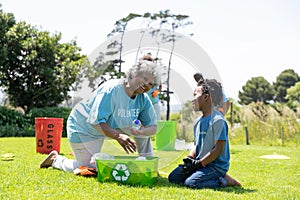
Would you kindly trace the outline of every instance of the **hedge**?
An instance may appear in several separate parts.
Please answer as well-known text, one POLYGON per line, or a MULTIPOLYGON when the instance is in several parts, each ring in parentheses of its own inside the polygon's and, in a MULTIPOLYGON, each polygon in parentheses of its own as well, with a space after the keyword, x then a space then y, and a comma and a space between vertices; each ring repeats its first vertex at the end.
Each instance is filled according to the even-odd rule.
POLYGON ((30 137, 35 136, 35 129, 34 131, 35 123, 35 117, 50 117, 63 118, 64 120, 63 131, 62 136, 65 137, 67 136, 66 127, 66 122, 69 115, 72 109, 61 107, 52 107, 38 108, 34 108, 28 112, 29 113, 24 114, 14 109, 6 107, 0 106, 0 137, 30 137))

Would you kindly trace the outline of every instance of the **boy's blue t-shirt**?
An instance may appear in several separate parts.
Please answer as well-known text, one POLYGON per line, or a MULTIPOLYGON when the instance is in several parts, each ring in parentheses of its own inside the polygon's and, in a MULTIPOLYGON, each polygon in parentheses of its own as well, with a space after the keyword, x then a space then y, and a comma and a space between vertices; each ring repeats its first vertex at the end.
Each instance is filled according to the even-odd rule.
POLYGON ((194 128, 194 141, 196 145, 196 159, 200 159, 203 157, 214 148, 214 146, 218 140, 225 140, 225 145, 223 150, 220 156, 215 160, 208 164, 214 168, 218 171, 224 174, 228 171, 229 168, 230 154, 228 138, 228 127, 226 122, 222 114, 215 110, 211 115, 204 117, 200 117, 196 122, 194 128))
POLYGON ((69 117, 67 126, 68 138, 70 142, 79 143, 94 140, 104 136, 104 134, 99 132, 92 126, 103 122, 109 124, 109 126, 115 129, 130 128, 134 119, 139 119, 144 126, 156 125, 155 111, 149 98, 146 94, 139 94, 133 99, 128 96, 125 91, 123 81, 119 80, 109 80, 98 87, 93 93, 91 97, 78 103, 73 109, 69 117))

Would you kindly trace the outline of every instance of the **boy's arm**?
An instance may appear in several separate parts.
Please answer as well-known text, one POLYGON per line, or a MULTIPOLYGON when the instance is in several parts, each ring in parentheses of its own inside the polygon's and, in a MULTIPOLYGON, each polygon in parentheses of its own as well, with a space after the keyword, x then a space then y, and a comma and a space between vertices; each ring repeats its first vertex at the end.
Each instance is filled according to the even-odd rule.
POLYGON ((189 157, 195 159, 196 155, 196 146, 195 143, 190 151, 189 155, 186 157, 189 157))
POLYGON ((218 140, 213 149, 202 158, 200 159, 200 163, 204 166, 205 166, 212 162, 219 157, 222 152, 224 148, 225 142, 227 141, 223 140, 218 140))
POLYGON ((194 147, 191 151, 189 155, 185 158, 183 159, 184 165, 182 165, 183 171, 188 172, 192 172, 196 170, 197 169, 204 167, 215 160, 222 152, 224 147, 225 141, 226 140, 218 140, 216 144, 213 149, 202 158, 199 160, 195 160, 195 145, 194 147))

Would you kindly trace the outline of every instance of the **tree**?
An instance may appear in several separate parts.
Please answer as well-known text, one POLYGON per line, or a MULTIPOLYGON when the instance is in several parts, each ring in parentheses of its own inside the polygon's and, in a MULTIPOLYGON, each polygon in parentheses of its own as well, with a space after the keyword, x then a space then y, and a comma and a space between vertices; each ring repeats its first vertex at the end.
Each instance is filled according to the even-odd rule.
MULTIPOLYGON (((6 34, 10 28, 14 26, 15 22, 15 19, 12 13, 4 13, 1 8, 1 3, 0 6, 0 69, 3 65, 7 57, 6 54, 6 43, 7 39, 6 38, 6 34)), ((2 98, 2 102, 4 105, 8 102, 5 102, 8 100, 7 96, 4 91, 2 80, 2 74, 0 71, 0 96, 4 96, 3 100, 2 98)))
MULTIPOLYGON (((108 35, 108 37, 114 36, 116 33, 121 34, 120 41, 113 40, 108 46, 109 51, 105 53, 106 56, 110 56, 115 55, 119 52, 119 58, 115 60, 109 61, 109 63, 112 63, 112 67, 105 62, 103 57, 98 59, 96 59, 96 63, 101 63, 96 65, 94 69, 100 69, 104 67, 110 67, 114 75, 118 77, 120 76, 122 71, 121 68, 122 59, 123 39, 125 32, 129 22, 138 18, 143 18, 147 23, 147 29, 151 30, 152 37, 155 39, 157 46, 156 61, 158 58, 158 54, 160 50, 160 43, 171 43, 172 45, 168 62, 167 76, 167 80, 166 84, 167 86, 166 95, 162 95, 167 102, 167 108, 166 119, 169 120, 170 110, 170 95, 171 91, 169 89, 170 70, 172 57, 176 41, 180 38, 174 33, 178 29, 193 23, 190 21, 185 21, 190 17, 186 15, 174 15, 168 10, 158 12, 153 14, 148 12, 142 15, 138 14, 131 13, 126 17, 119 20, 115 23, 115 28, 108 35), (156 22, 158 23, 151 23, 156 22)), ((91 77, 95 78, 89 78, 89 79, 94 81, 96 76, 92 75, 98 72, 90 70, 91 77)), ((140 44, 143 39, 145 32, 142 32, 140 40, 140 44)), ((140 52, 141 47, 140 45, 137 48, 140 52)), ((100 79, 105 79, 103 74, 100 79)), ((137 60, 139 52, 137 52, 136 60, 137 60)), ((110 73, 107 69, 105 72, 110 73)), ((95 85, 94 83, 89 85, 95 85)))
POLYGON ((287 93, 285 99, 287 100, 288 104, 289 107, 295 109, 295 106, 296 108, 297 104, 300 104, 300 82, 297 82, 295 85, 287 89, 287 93))
POLYGON ((114 29, 108 35, 108 37, 111 37, 116 34, 121 34, 121 37, 120 42, 116 41, 114 41, 110 44, 109 48, 113 48, 117 47, 117 51, 113 52, 109 52, 112 53, 118 53, 119 51, 119 60, 118 60, 114 62, 118 63, 118 69, 117 73, 121 73, 122 56, 123 44, 123 40, 126 29, 127 26, 130 21, 138 17, 141 17, 141 15, 133 13, 130 13, 128 16, 117 21, 116 21, 114 29))
POLYGON ((252 102, 262 102, 266 104, 270 101, 273 100, 274 92, 271 85, 265 78, 260 76, 261 77, 254 77, 247 81, 246 83, 247 84, 242 87, 242 91, 239 91, 238 98, 239 96, 239 103, 243 105, 247 105, 251 103, 252 102))
POLYGON ((286 98, 288 101, 298 101, 299 103, 300 99, 300 82, 297 82, 295 85, 287 89, 287 93, 286 98))
POLYGON ((120 72, 119 74, 115 67, 116 63, 118 63, 118 60, 109 60, 105 61, 105 54, 102 52, 100 52, 99 55, 93 65, 89 65, 86 70, 85 75, 89 82, 89 84, 88 86, 93 89, 95 89, 104 82, 108 79, 112 79, 114 76, 118 76, 116 77, 119 78, 123 75, 124 75, 124 72, 120 72))
POLYGON ((76 45, 75 40, 68 43, 60 44, 61 34, 56 34, 51 36, 49 32, 44 31, 40 31, 25 22, 21 22, 14 25, 6 34, 7 39, 5 43, 6 58, 4 63, 0 67, 1 85, 5 87, 5 91, 8 95, 10 103, 14 106, 19 106, 25 109, 30 109, 34 107, 56 106, 64 100, 69 99, 68 92, 77 87, 81 77, 83 76, 83 69, 88 63, 87 57, 79 53, 80 49, 76 45))
POLYGON ((235 100, 231 98, 229 99, 230 105, 228 112, 226 114, 226 118, 230 123, 231 127, 232 127, 234 123, 239 123, 241 122, 240 115, 241 106, 239 106, 235 100))
POLYGON ((177 35, 176 37, 175 30, 183 26, 185 26, 191 23, 192 22, 185 22, 186 19, 190 17, 186 15, 169 15, 168 10, 165 17, 171 18, 171 29, 170 34, 165 37, 164 36, 164 41, 173 43, 172 44, 172 48, 170 53, 167 71, 167 107, 166 120, 169 120, 170 112, 170 87, 169 82, 170 78, 171 62, 175 46, 175 42, 179 39, 177 35))
POLYGON ((294 85, 295 85, 295 83, 300 81, 300 78, 298 74, 292 69, 287 69, 283 71, 277 76, 276 81, 273 85, 275 92, 275 101, 280 102, 287 102, 287 99, 285 98, 287 93, 287 89, 294 85))
POLYGON ((193 101, 189 100, 185 102, 180 112, 182 118, 179 120, 178 121, 178 122, 181 126, 182 130, 179 131, 177 135, 177 136, 182 138, 186 140, 187 141, 192 141, 193 137, 193 123, 190 122, 194 122, 199 116, 199 114, 195 113, 193 107, 192 102, 193 101))
POLYGON ((122 71, 122 64, 124 61, 122 60, 123 44, 124 35, 127 28, 128 23, 132 20, 136 18, 141 17, 141 15, 133 13, 130 13, 127 17, 120 19, 115 22, 113 30, 107 35, 108 40, 117 34, 121 35, 120 41, 116 40, 112 40, 107 46, 107 52, 99 52, 99 55, 93 65, 88 68, 86 72, 86 76, 89 81, 89 87, 94 89, 107 80, 115 77, 120 78, 126 74, 122 71), (106 56, 113 56, 117 54, 119 54, 119 59, 107 59, 106 56))
MULTIPOLYGON (((6 54, 6 47, 7 41, 6 34, 9 30, 10 28, 14 26, 15 22, 15 18, 14 18, 13 14, 9 13, 4 13, 1 8, 1 3, 0 5, 0 65, 1 67, 4 63, 7 57, 6 54)), ((0 86, 2 86, 2 81, 1 72, 0 75, 0 86)))

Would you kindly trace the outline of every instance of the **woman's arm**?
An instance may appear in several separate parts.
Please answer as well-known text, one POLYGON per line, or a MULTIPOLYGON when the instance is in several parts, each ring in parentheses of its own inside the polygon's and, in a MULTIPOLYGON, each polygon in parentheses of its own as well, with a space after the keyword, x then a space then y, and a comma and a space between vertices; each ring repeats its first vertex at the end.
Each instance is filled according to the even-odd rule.
POLYGON ((123 148, 127 153, 131 152, 132 153, 136 152, 136 143, 128 136, 124 134, 123 134, 116 130, 110 127, 107 123, 101 122, 101 123, 97 125, 93 125, 94 128, 105 135, 106 136, 116 140, 123 148))
POLYGON ((156 134, 157 128, 157 126, 155 125, 151 125, 153 126, 148 126, 146 127, 142 126, 140 130, 135 129, 131 128, 130 130, 133 135, 151 136, 156 134))

